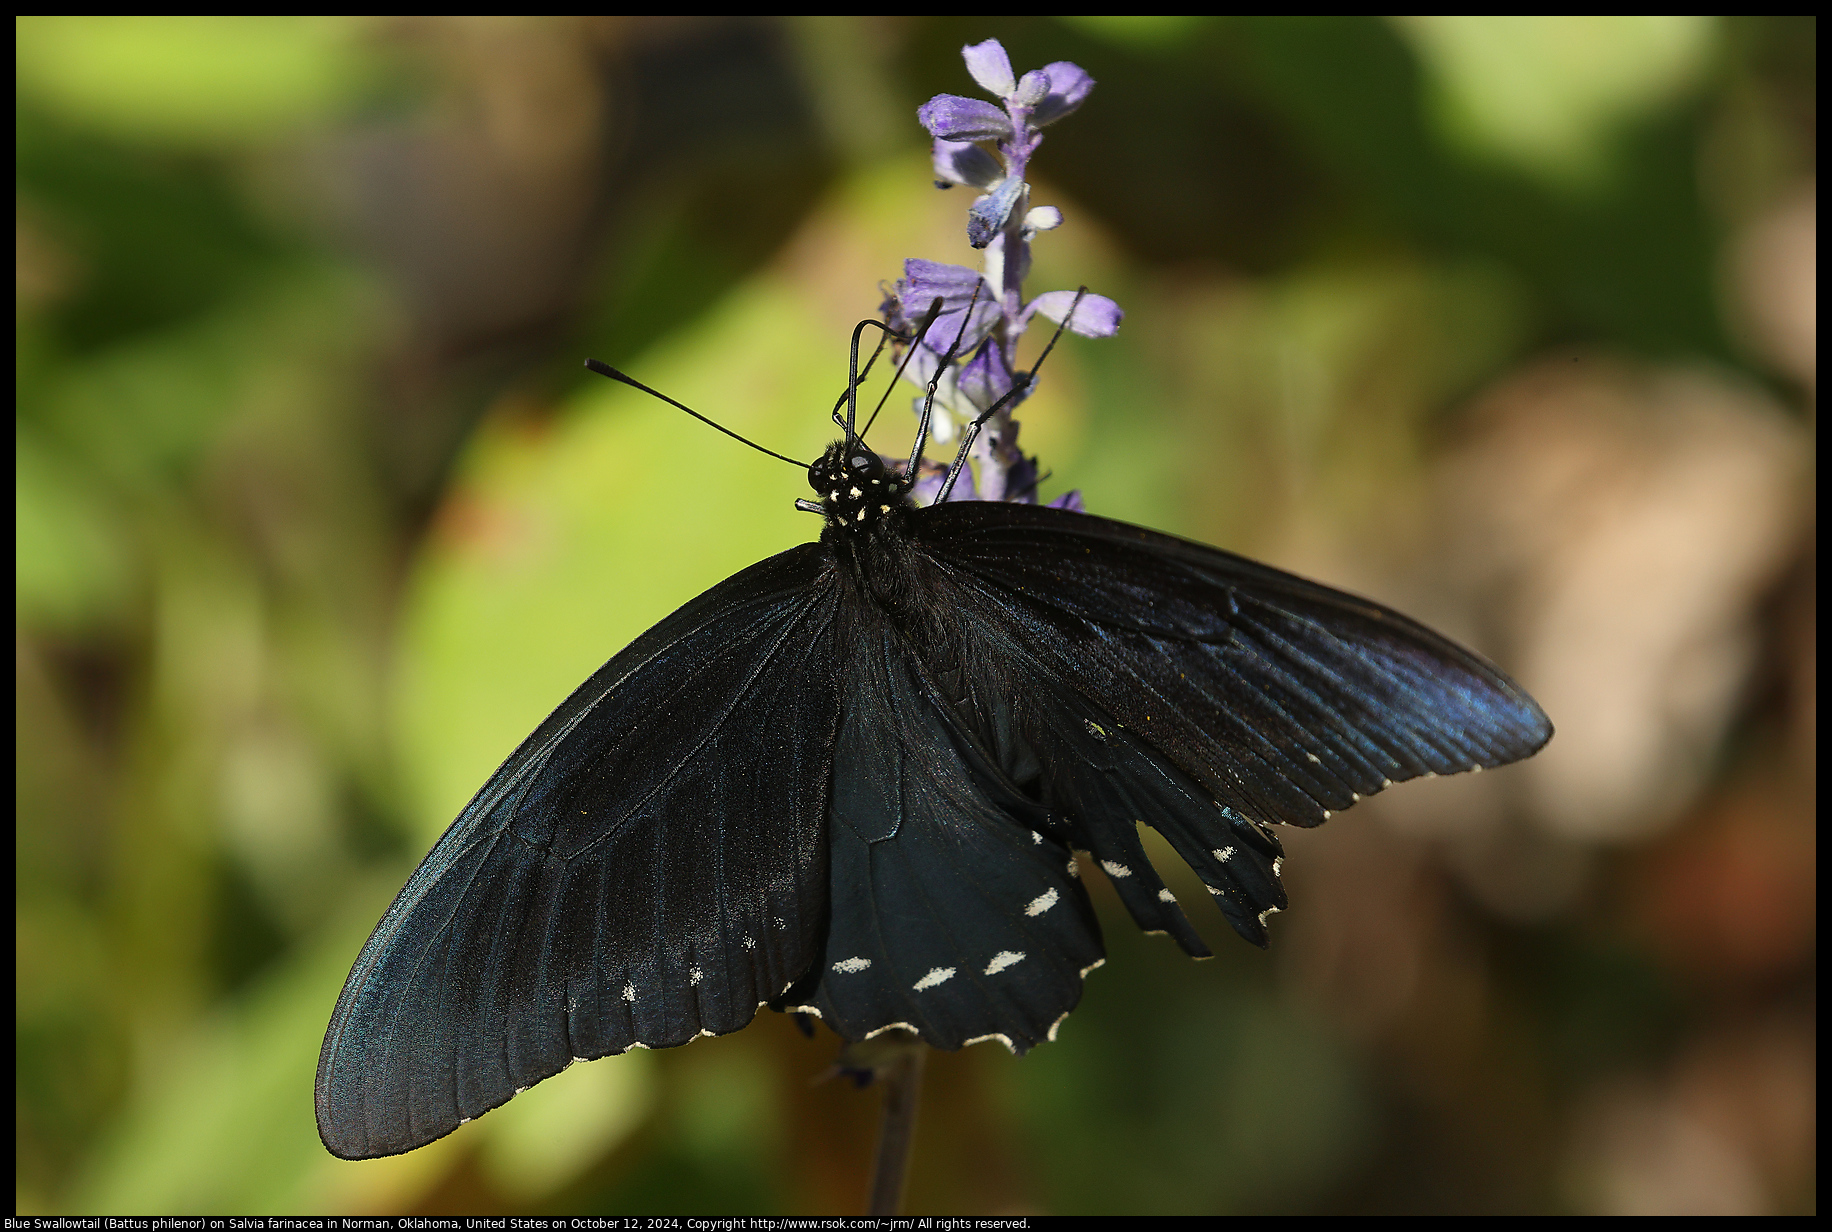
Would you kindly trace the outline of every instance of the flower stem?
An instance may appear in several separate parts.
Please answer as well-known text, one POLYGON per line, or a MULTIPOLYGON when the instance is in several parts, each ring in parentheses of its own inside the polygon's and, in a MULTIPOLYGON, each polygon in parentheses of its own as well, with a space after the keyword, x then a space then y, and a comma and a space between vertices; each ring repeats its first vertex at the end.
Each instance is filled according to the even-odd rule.
POLYGON ((882 1119, 867 1215, 883 1217, 896 1215, 900 1209, 914 1138, 914 1130, 927 1045, 912 1037, 911 1042, 892 1060, 878 1069, 878 1082, 884 1089, 882 1119))

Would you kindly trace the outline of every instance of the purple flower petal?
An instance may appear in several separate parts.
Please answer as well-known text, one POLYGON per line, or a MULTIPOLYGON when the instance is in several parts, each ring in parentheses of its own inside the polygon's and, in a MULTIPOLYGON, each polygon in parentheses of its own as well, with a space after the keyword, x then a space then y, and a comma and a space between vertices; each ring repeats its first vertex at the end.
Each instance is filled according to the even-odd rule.
POLYGON ((1017 88, 1014 72, 1007 53, 997 39, 989 39, 980 43, 963 47, 962 55, 969 73, 982 88, 1001 99, 1011 96, 1017 88))
POLYGON ((956 375, 956 387, 965 398, 981 411, 989 409, 1011 390, 1013 382, 1010 366, 999 346, 987 344, 956 375))
POLYGON ((967 142, 1007 139, 1013 134, 1010 121, 1004 110, 987 102, 946 94, 934 97, 917 111, 919 122, 934 136, 953 141, 967 142))
POLYGON ((1090 338, 1111 337, 1117 331, 1124 314, 1117 304, 1107 297, 1091 293, 1082 294, 1078 306, 1076 300, 1078 291, 1053 291, 1037 296, 1028 307, 1028 311, 1038 313, 1060 325, 1073 306, 1074 315, 1067 328, 1072 332, 1090 338))
POLYGON ((997 184, 1005 175, 1004 169, 997 160, 978 145, 968 142, 959 142, 938 138, 933 141, 932 157, 935 173, 941 180, 987 190, 997 184))
POLYGON ((1017 421, 1010 421, 1010 442, 1000 441, 999 452, 1014 456, 1005 472, 1002 499, 1008 502, 1034 504, 1038 476, 1037 459, 1025 456, 1015 445, 1017 421))
POLYGON ((1005 226, 1023 194, 1026 185, 1019 177, 1008 177, 988 194, 979 198, 969 210, 967 233, 971 246, 977 249, 986 247, 1005 226))
POLYGON ((1046 66, 1042 71, 1048 74, 1050 82, 1049 94, 1033 108, 1032 121, 1039 126, 1047 125, 1071 113, 1079 107, 1094 87, 1095 82, 1087 72, 1071 62, 1059 61, 1046 66))
MULTIPOLYGON (((949 469, 948 465, 925 458, 919 468, 918 478, 910 493, 918 505, 931 505, 938 494, 949 469)), ((980 499, 975 482, 973 469, 970 465, 963 468, 950 495, 950 501, 980 499)))
POLYGON ((1050 93, 1051 87, 1050 78, 1046 70, 1032 70, 1024 75, 1010 96, 1010 101, 1013 106, 1034 107, 1050 93))
POLYGON ((901 306, 896 324, 909 331, 918 326, 935 298, 943 299, 943 312, 930 327, 923 346, 939 355, 958 343, 960 353, 977 344, 1000 315, 994 291, 974 269, 914 258, 905 261, 905 278, 897 282, 894 292, 901 306), (976 287, 980 290, 970 323, 967 319, 966 310, 976 287))

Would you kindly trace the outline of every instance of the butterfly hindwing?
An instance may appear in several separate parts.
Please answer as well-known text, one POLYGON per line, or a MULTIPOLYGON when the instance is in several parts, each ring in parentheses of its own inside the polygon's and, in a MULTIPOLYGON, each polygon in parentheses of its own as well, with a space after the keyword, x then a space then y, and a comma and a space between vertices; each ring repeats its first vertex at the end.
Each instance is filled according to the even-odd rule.
POLYGON ((1056 1025, 1080 999, 1085 973, 1103 960, 1098 927, 1069 849, 1032 826, 1043 819, 1003 778, 939 699, 916 654, 879 614, 858 605, 845 634, 847 690, 834 756, 833 801, 829 825, 831 920, 818 978, 795 994, 844 1037, 856 1040, 901 1023, 942 1049, 999 1037, 1019 1053, 1052 1036, 1056 1025))
POLYGON ((319 1132, 333 1154, 353 1158, 395 1153, 423 1145, 577 1060, 736 1030, 808 971, 818 951, 827 895, 826 803, 838 712, 832 557, 809 543, 747 569, 675 612, 606 664, 551 715, 495 773, 423 862, 367 942, 342 992, 321 1052, 317 1085, 319 1132))

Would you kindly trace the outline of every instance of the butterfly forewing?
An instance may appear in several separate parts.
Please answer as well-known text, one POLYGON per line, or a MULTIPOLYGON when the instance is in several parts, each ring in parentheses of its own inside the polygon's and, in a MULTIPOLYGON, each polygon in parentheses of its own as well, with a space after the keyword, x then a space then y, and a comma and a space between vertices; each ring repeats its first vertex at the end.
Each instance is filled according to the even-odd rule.
POLYGON ((362 1158, 405 1151, 438 1137, 578 1059, 736 1030, 810 968, 824 927, 827 863, 825 815, 837 715, 832 558, 810 543, 747 569, 676 612, 610 661, 555 711, 492 777, 425 860, 371 936, 344 987, 321 1053, 316 1095, 321 1136, 335 1155, 362 1158))
MULTIPOLYGON (((1045 787, 1076 818, 1076 840, 1130 872, 1136 868, 1124 829, 1135 820, 1156 826, 1202 877, 1238 932, 1263 945, 1262 913, 1285 904, 1276 880, 1277 843, 1264 828, 1270 821, 1309 826, 1398 780, 1505 764, 1535 752, 1552 733, 1544 714, 1516 684, 1477 656, 1391 610, 1217 550, 1092 516, 1026 505, 962 502, 920 511, 912 532, 954 607, 982 626, 971 661, 994 664, 974 708, 988 727, 986 698, 1003 685, 1025 696, 1027 756, 1044 766, 1045 787)), ((1183 935, 1176 923, 1117 877, 1115 883, 1141 925, 1183 935)))

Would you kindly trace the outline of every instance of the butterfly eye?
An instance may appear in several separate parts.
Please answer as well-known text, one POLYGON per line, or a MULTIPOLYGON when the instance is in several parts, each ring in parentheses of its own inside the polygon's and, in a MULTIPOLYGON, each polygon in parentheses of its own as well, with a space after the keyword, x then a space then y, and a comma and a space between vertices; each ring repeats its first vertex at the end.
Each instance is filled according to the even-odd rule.
POLYGON ((828 459, 824 457, 809 465, 808 472, 808 481, 810 486, 814 491, 824 494, 832 485, 832 470, 828 459))
POLYGON ((883 473, 883 463, 876 453, 864 450, 857 450, 848 457, 848 470, 855 480, 868 481, 881 478, 883 473))

